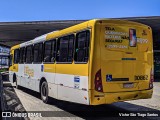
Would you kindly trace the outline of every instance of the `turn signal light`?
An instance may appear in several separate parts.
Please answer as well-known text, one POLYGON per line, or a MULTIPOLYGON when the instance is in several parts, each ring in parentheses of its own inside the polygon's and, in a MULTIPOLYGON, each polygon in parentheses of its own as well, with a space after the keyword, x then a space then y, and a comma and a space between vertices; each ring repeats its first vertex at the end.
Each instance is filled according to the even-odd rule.
POLYGON ((102 80, 101 75, 101 69, 98 71, 97 72, 95 76, 95 90, 99 92, 103 92, 102 80))

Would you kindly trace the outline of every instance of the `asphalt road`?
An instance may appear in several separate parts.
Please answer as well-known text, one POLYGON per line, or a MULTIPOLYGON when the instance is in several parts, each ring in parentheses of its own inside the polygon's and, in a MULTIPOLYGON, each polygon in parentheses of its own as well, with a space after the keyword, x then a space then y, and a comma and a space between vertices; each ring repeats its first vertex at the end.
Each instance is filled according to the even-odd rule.
MULTIPOLYGON (((118 117, 118 118, 113 116, 116 115, 120 113, 129 113, 137 111, 145 111, 160 112, 160 104, 158 103, 160 100, 160 96, 159 92, 160 88, 160 83, 154 83, 154 93, 152 98, 150 99, 138 100, 123 102, 119 102, 108 105, 90 106, 89 106, 62 101, 51 98, 49 104, 46 104, 41 101, 39 93, 27 89, 22 87, 19 89, 14 88, 10 83, 6 82, 5 84, 4 82, 4 88, 6 103, 6 108, 12 111, 16 111, 25 112, 25 111, 30 112, 35 112, 40 111, 40 114, 41 112, 43 116, 53 116, 51 117, 37 117, 21 118, 21 119, 29 120, 27 119, 36 120, 45 120, 62 119, 66 120, 67 119, 77 120, 82 119, 101 119, 122 120, 128 120, 128 119, 132 120, 155 119, 160 120, 160 117, 148 117, 150 118, 142 117, 118 117)), ((20 118, 16 118, 16 119, 20 119, 20 118)))

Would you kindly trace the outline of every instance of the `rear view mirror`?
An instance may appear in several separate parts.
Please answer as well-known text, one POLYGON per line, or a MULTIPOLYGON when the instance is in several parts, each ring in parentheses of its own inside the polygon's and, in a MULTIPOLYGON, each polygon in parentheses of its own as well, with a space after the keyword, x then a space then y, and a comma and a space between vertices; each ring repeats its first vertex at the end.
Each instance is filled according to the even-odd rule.
POLYGON ((11 55, 7 58, 9 59, 8 61, 9 63, 8 62, 9 67, 12 66, 12 61, 13 55, 11 55))

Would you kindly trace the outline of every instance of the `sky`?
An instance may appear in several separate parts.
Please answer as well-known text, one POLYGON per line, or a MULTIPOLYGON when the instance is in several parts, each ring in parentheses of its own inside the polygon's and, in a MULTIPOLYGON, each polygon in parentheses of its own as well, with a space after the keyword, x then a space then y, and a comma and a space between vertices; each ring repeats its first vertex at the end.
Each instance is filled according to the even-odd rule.
POLYGON ((156 16, 160 16, 160 0, 0 0, 0 22, 7 22, 28 21, 38 21, 59 20, 83 20, 99 18, 114 18, 127 17, 156 16))

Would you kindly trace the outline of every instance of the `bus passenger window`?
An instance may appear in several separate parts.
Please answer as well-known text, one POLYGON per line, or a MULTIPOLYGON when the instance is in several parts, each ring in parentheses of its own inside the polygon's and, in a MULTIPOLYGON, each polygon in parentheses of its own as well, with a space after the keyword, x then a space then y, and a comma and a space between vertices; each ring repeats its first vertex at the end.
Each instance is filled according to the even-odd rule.
POLYGON ((63 62, 67 63, 65 62, 71 63, 73 60, 73 56, 74 42, 74 35, 73 34, 71 35, 67 35, 69 36, 62 37, 57 40, 57 52, 56 61, 59 62, 63 62))
POLYGON ((39 56, 38 62, 42 62, 43 56, 43 43, 39 43, 39 47, 38 58, 39 56))
POLYGON ((16 49, 14 52, 14 62, 15 64, 19 63, 20 56, 20 52, 19 49, 16 49))
POLYGON ((27 46, 26 49, 26 63, 32 63, 33 55, 32 50, 32 46, 27 46))
POLYGON ((34 45, 34 53, 33 62, 38 62, 38 58, 39 60, 38 56, 39 44, 35 44, 37 45, 34 45))
POLYGON ((52 41, 52 45, 51 58, 51 62, 55 62, 56 52, 56 41, 54 41, 56 40, 52 41))
POLYGON ((26 62, 26 58, 25 60, 26 54, 26 48, 24 48, 23 61, 23 63, 26 62))
POLYGON ((69 37, 69 41, 68 46, 69 46, 68 51, 68 62, 72 62, 73 61, 73 57, 74 43, 74 35, 70 35, 69 37))
POLYGON ((42 62, 42 58, 43 48, 43 44, 41 43, 37 44, 35 44, 34 47, 34 53, 33 62, 42 62))
POLYGON ((85 50, 85 62, 89 61, 88 60, 89 54, 89 48, 90 36, 90 32, 88 31, 86 32, 86 36, 85 47, 86 45, 85 50))
POLYGON ((77 33, 76 37, 75 52, 75 61, 78 62, 87 62, 88 61, 89 53, 89 48, 90 36, 90 32, 88 31, 82 31, 84 32, 77 33))
POLYGON ((44 60, 42 61, 47 62, 51 62, 51 54, 52 46, 52 42, 51 41, 47 41, 46 43, 45 41, 44 48, 44 60))
POLYGON ((59 51, 60 43, 60 39, 58 37, 56 48, 56 61, 59 62, 60 50, 59 51))
POLYGON ((60 45, 59 56, 60 54, 59 58, 59 62, 67 62, 68 60, 68 37, 64 37, 60 39, 60 45))
POLYGON ((24 52, 25 48, 20 48, 20 59, 19 63, 23 63, 24 61, 23 56, 25 53, 24 54, 25 50, 24 52))

